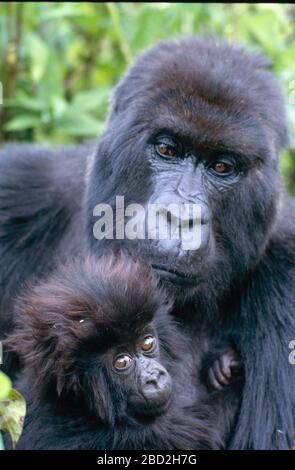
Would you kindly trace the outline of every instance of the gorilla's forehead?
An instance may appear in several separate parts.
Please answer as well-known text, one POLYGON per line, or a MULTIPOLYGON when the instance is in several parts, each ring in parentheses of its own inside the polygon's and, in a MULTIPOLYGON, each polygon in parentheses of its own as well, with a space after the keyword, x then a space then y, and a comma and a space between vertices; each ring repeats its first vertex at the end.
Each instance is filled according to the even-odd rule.
POLYGON ((129 76, 145 89, 147 93, 156 94, 160 91, 166 93, 167 99, 171 98, 169 92, 178 91, 178 95, 187 98, 187 105, 197 97, 205 102, 214 104, 215 107, 245 110, 262 102, 267 95, 269 83, 265 80, 272 75, 266 68, 266 59, 260 55, 246 53, 242 48, 216 41, 204 41, 195 38, 166 44, 171 47, 165 48, 163 43, 153 48, 147 53, 139 58, 131 69, 129 76))
POLYGON ((247 53, 241 48, 221 42, 191 38, 177 42, 170 41, 158 45, 139 57, 118 88, 115 97, 115 109, 119 111, 130 107, 137 115, 138 121, 144 119, 148 123, 175 132, 175 129, 184 136, 192 139, 195 144, 236 150, 237 146, 241 152, 264 154, 266 145, 275 140, 280 145, 284 145, 286 140, 286 129, 283 123, 283 103, 280 88, 274 76, 267 68, 268 62, 264 57, 256 53, 247 53))

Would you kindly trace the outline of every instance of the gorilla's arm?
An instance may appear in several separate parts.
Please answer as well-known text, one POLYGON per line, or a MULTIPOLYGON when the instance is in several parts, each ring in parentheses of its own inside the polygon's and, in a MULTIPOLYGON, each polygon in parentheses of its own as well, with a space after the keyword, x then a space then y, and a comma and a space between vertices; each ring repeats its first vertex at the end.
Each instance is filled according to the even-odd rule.
POLYGON ((288 358, 290 352, 288 348, 290 340, 295 339, 295 304, 294 297, 295 275, 295 263, 294 218, 290 216, 295 213, 294 203, 288 200, 277 224, 276 232, 263 259, 257 269, 248 282, 247 289, 243 291, 241 298, 241 322, 237 329, 239 336, 237 340, 245 367, 246 378, 240 415, 231 447, 235 449, 285 449, 294 447, 295 435, 295 398, 294 394, 295 386, 295 367, 289 363, 288 358))

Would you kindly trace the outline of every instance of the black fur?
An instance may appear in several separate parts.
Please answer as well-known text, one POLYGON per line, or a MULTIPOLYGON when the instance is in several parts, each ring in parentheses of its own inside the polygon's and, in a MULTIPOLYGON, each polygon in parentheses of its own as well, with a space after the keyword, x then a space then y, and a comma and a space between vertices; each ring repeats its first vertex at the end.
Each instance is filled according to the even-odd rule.
MULTIPOLYGON (((15 297, 22 289, 25 281, 36 279, 48 272, 55 266, 57 261, 61 263, 64 256, 68 258, 82 251, 84 245, 81 241, 81 207, 85 183, 85 175, 86 158, 93 150, 94 146, 88 145, 60 149, 58 159, 54 150, 37 145, 25 144, 10 144, 0 149, 0 255, 1 262, 0 277, 0 339, 13 328, 12 309, 12 304, 15 297), (67 172, 71 168, 70 176, 67 172)), ((11 372, 11 357, 6 357, 3 368, 11 372)))
MULTIPOLYGON (((183 330, 195 343, 196 348, 216 335, 222 339, 232 340, 241 354, 245 367, 246 378, 239 418, 230 447, 236 449, 288 449, 294 444, 295 402, 295 368, 288 363, 288 344, 295 336, 295 303, 294 299, 295 265, 295 202, 286 196, 278 171, 278 154, 288 144, 282 93, 265 59, 258 54, 249 54, 240 48, 213 40, 190 38, 178 42, 170 41, 160 44, 141 56, 116 89, 111 112, 107 124, 89 168, 85 208, 88 238, 91 250, 100 256, 108 248, 124 248, 130 252, 140 254, 148 263, 163 262, 168 268, 187 273, 198 280, 197 286, 188 288, 170 283, 167 287, 177 299, 174 314, 183 322, 183 330), (162 256, 147 243, 122 244, 115 241, 99 242, 93 238, 93 207, 100 202, 114 203, 114 195, 124 195, 126 202, 146 203, 152 192, 154 177, 147 152, 151 136, 159 129, 168 127, 181 136, 191 135, 192 146, 201 157, 207 149, 234 152, 246 168, 238 183, 229 189, 211 194, 212 226, 216 243, 214 256, 201 259, 187 257, 184 263, 174 256, 162 256)), ((73 210, 73 202, 79 206, 82 202, 80 170, 75 170, 60 150, 54 158, 55 178, 48 169, 49 154, 35 148, 30 156, 21 148, 3 148, 0 157, 0 194, 1 324, 7 326, 11 321, 9 303, 24 280, 36 274, 36 259, 39 277, 50 268, 53 254, 58 258, 74 246, 77 239, 83 248, 83 226, 80 222, 71 230, 73 221, 81 216, 78 208, 73 210), (35 168, 37 181, 43 181, 41 194, 34 187, 35 177, 22 171, 24 159, 35 168), (45 223, 41 225, 29 216, 31 207, 45 210, 45 223), (65 211, 69 218, 55 216, 65 211), (39 152, 45 159, 35 161, 39 152), (26 205, 15 208, 25 198, 26 205)), ((81 151, 82 167, 85 154, 81 151)))
POLYGON ((59 269, 44 282, 26 290, 25 294, 18 298, 15 305, 16 328, 10 337, 7 346, 19 353, 24 368, 21 378, 16 384, 17 389, 23 392, 28 404, 23 433, 16 449, 55 449, 213 449, 224 448, 238 407, 239 397, 239 385, 228 386, 219 392, 208 393, 196 371, 195 363, 207 357, 205 351, 195 351, 187 342, 168 313, 171 306, 164 291, 158 288, 156 278, 138 262, 122 258, 116 262, 111 258, 98 261, 87 257, 85 262, 80 261, 59 269), (126 351, 139 341, 148 327, 157 334, 160 350, 152 355, 168 372, 172 378, 172 397, 167 408, 159 414, 138 415, 128 402, 129 396, 137 390, 136 376, 139 366, 131 370, 127 377, 123 377, 112 371, 112 362, 116 349, 126 351))
POLYGON ((137 245, 124 241, 125 247, 133 253, 139 252, 151 264, 162 262, 166 267, 195 276, 198 281, 196 288, 180 287, 172 283, 168 286, 176 297, 178 305, 174 313, 181 317, 195 339, 200 335, 193 325, 203 325, 209 336, 216 334, 232 338, 242 356, 245 366, 246 380, 239 419, 230 447, 234 449, 288 449, 294 444, 295 413, 294 389, 295 385, 295 368, 288 363, 288 343, 295 335, 295 303, 294 296, 295 274, 295 203, 286 196, 278 171, 278 154, 288 143, 283 99, 278 84, 265 59, 258 54, 247 54, 240 48, 217 41, 191 38, 178 42, 172 41, 160 44, 141 56, 116 89, 108 124, 101 138, 89 182, 87 194, 87 212, 89 243, 98 253, 111 241, 99 242, 93 238, 91 228, 95 219, 92 215, 93 206, 100 201, 112 202, 115 194, 124 194, 126 203, 147 201, 153 190, 153 175, 145 149, 151 136, 159 129, 167 128, 180 135, 189 136, 198 156, 210 149, 235 153, 245 164, 246 169, 238 184, 210 196, 213 229, 216 245, 214 256, 201 259, 187 258, 183 261, 174 255, 160 254, 144 241, 137 245), (102 181, 106 182, 102 190, 98 191, 102 181))

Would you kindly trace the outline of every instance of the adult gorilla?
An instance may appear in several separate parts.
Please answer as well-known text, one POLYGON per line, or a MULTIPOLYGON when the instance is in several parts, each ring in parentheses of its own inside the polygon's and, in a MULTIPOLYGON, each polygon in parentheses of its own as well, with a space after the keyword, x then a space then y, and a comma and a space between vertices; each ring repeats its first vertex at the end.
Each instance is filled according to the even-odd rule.
MULTIPOLYGON (((214 334, 233 342, 240 351, 245 367, 246 378, 240 415, 229 447, 241 449, 283 449, 292 447, 295 432, 295 368, 288 363, 288 347, 290 340, 295 339, 295 304, 294 300, 295 264, 295 243, 294 204, 284 193, 278 171, 278 153, 288 144, 282 96, 277 81, 267 69, 268 62, 258 54, 247 54, 241 49, 211 40, 190 38, 177 42, 172 41, 161 43, 140 57, 116 89, 109 119, 87 173, 86 206, 88 242, 91 249, 100 255, 109 247, 115 249, 122 247, 131 253, 138 253, 152 265, 176 299, 175 313, 196 348, 214 334), (146 207, 148 203, 189 202, 200 204, 202 208, 202 240, 200 248, 194 251, 183 250, 182 241, 148 240, 96 240, 93 235, 94 207, 101 202, 114 206, 117 195, 125 196, 125 204, 138 203, 146 207)), ((22 281, 33 273, 32 255, 38 255, 38 276, 47 270, 53 255, 58 257, 72 246, 72 239, 82 241, 78 206, 80 178, 76 177, 69 159, 63 152, 49 164, 55 169, 44 175, 45 153, 41 163, 34 157, 34 182, 43 175, 42 190, 34 204, 43 208, 39 219, 27 217, 17 248, 8 242, 7 227, 17 240, 18 220, 27 213, 20 210, 15 221, 7 210, 0 213, 0 233, 2 262, 16 270, 22 281), (23 266, 15 257, 20 250, 26 260, 24 277, 18 273, 23 266), (53 227, 44 224, 42 220, 49 222, 50 214, 55 214, 53 227), (30 243, 21 244, 30 233, 30 243), (58 185, 52 178, 58 174, 58 185)), ((29 174, 19 182, 16 167, 6 162, 6 182, 10 171, 10 196, 5 191, 2 172, 0 188, 3 193, 2 201, 14 198, 16 181, 21 185, 28 202, 34 199, 29 174)), ((5 277, 10 284, 9 296, 16 291, 14 273, 5 277)), ((170 215, 170 225, 175 224, 174 218, 170 215)))

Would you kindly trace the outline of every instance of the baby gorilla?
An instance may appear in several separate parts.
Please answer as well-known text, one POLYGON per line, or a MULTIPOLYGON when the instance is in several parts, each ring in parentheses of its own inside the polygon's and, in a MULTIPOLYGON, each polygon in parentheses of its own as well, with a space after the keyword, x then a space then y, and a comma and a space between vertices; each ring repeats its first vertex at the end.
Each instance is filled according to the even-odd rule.
MULTIPOLYGON (((210 350, 211 364, 207 369, 207 376, 215 390, 208 391, 195 369, 194 348, 184 339, 176 324, 169 315, 170 303, 148 268, 129 258, 120 257, 115 262, 113 257, 99 260, 89 258, 60 268, 45 281, 29 289, 16 303, 16 330, 8 341, 9 346, 19 354, 23 363, 22 375, 15 386, 24 394, 28 405, 23 434, 17 446, 18 449, 157 449, 161 450, 184 449, 218 449, 224 447, 237 410, 239 394, 233 385, 221 387, 229 378, 232 367, 237 365, 232 350, 225 350, 214 356, 210 350)), ((206 356, 206 352, 198 351, 199 356, 206 356)))

